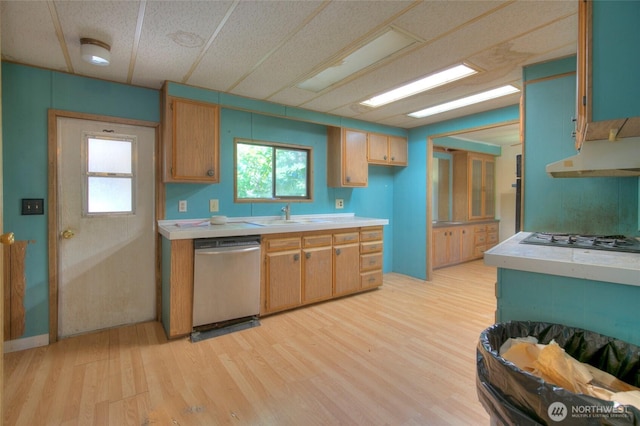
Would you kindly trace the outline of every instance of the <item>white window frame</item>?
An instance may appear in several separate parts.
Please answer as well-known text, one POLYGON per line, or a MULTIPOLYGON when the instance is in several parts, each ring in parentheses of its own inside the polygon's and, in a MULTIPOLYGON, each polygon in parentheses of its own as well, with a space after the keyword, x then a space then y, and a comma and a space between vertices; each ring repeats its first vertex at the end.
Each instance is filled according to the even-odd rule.
POLYGON ((137 136, 133 135, 106 133, 102 132, 83 132, 83 141, 81 146, 82 166, 82 217, 94 217, 135 215, 136 211, 137 173, 138 154, 137 143, 137 136), (93 177, 118 178, 127 178, 131 179, 131 210, 127 211, 105 212, 100 212, 92 213, 88 211, 89 191, 89 185, 88 180, 93 177), (121 173, 89 172, 88 168, 89 156, 88 147, 89 139, 95 139, 131 142, 131 173, 121 173))

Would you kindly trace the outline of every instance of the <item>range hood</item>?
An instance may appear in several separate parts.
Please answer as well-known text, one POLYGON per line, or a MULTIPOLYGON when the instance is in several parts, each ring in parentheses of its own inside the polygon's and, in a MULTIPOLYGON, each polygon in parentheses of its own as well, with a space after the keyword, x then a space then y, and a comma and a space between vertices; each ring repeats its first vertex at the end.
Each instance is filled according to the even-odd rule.
POLYGON ((617 177, 640 176, 640 137, 630 137, 612 141, 606 139, 586 141, 582 144, 579 154, 547 165, 546 172, 554 178, 581 177, 617 177))

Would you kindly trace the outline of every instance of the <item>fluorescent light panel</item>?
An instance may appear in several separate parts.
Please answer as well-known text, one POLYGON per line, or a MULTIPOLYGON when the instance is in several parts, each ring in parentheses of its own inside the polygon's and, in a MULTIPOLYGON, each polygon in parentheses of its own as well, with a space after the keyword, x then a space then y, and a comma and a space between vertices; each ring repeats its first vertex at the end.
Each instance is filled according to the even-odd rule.
POLYGON ((389 30, 344 58, 337 64, 322 71, 313 77, 297 85, 299 88, 315 92, 319 92, 341 80, 417 42, 418 40, 394 29, 389 30))
POLYGON ((428 116, 463 107, 477 103, 493 99, 521 91, 519 89, 511 85, 507 85, 501 87, 456 100, 428 108, 408 114, 410 116, 416 118, 423 118, 428 116))
POLYGON ((445 70, 428 76, 416 81, 384 93, 362 102, 360 104, 372 107, 377 107, 408 97, 469 76, 479 72, 462 64, 445 70))

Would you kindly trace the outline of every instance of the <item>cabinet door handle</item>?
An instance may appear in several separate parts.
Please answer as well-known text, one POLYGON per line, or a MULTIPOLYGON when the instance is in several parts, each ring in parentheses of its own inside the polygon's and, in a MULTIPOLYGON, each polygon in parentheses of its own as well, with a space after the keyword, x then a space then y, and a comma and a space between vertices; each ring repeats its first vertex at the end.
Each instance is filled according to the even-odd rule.
POLYGON ((395 157, 392 156, 391 159, 393 161, 395 161, 395 157))
POLYGON ((209 169, 207 172, 207 176, 212 177, 215 175, 214 169, 209 169))
POLYGON ((298 261, 300 257, 299 254, 294 254, 293 259, 295 260, 293 261, 298 261))
POLYGON ((341 249, 337 248, 339 249, 336 249, 335 253, 337 254, 335 255, 340 255, 341 253, 341 249))
POLYGON ((346 178, 346 182, 349 183, 351 180, 350 176, 347 176, 346 178))
POLYGON ((306 259, 310 259, 311 257, 311 253, 307 252, 305 255, 306 259))
POLYGON ((384 157, 384 160, 387 160, 388 158, 386 154, 384 157))

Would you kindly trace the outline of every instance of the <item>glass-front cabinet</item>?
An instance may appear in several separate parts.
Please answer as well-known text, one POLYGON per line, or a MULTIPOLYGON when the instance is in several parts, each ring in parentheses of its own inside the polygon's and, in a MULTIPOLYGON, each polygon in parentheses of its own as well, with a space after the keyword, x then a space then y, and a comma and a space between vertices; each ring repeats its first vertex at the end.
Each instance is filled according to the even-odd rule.
POLYGON ((490 219, 495 218, 495 158, 491 155, 463 151, 455 151, 453 155, 453 221, 464 221, 490 219))
POLYGON ((487 156, 469 155, 469 161, 471 170, 469 220, 480 219, 487 219, 495 217, 495 162, 492 156, 487 156))

